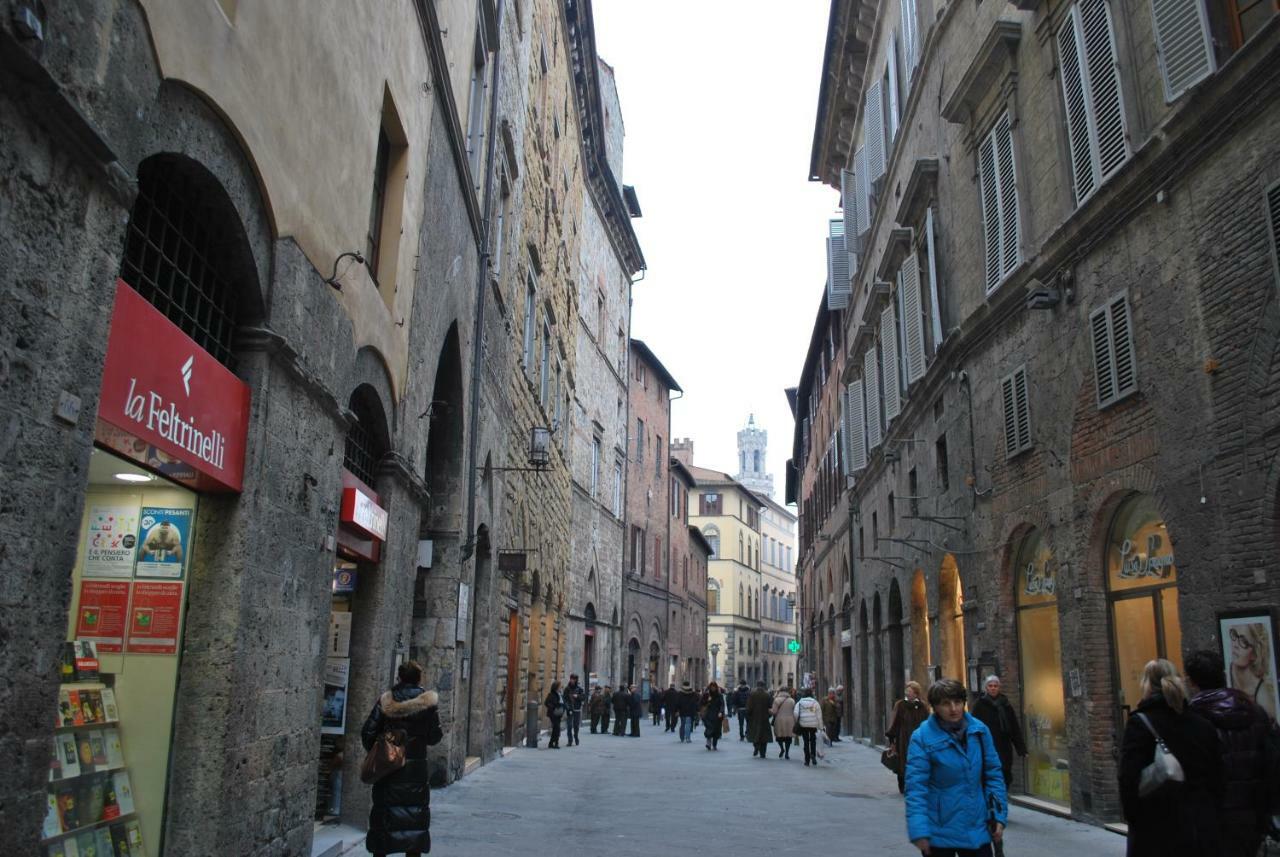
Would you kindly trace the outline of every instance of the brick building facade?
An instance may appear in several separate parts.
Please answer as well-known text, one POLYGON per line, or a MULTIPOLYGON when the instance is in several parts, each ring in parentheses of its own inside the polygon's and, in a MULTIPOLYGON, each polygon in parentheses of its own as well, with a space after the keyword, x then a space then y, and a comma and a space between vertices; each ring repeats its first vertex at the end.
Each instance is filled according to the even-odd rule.
MULTIPOLYGON (((810 174, 843 192, 844 218, 830 230, 837 252, 826 303, 843 318, 843 433, 839 479, 849 513, 809 522, 809 509, 825 507, 812 477, 826 434, 802 436, 802 417, 833 393, 807 371, 797 391, 796 471, 802 518, 802 586, 816 594, 825 584, 823 551, 839 544, 842 525, 856 546, 844 578, 851 600, 835 609, 849 633, 846 659, 855 734, 877 737, 907 677, 957 676, 972 685, 996 671, 1022 716, 1030 754, 1015 770, 1012 791, 1061 805, 1083 820, 1110 821, 1119 817, 1114 751, 1145 660, 1209 647, 1241 660, 1224 631, 1242 622, 1272 649, 1280 599, 1275 521, 1279 472, 1273 403, 1279 383, 1276 243, 1280 228, 1276 70, 1280 65, 1280 20, 1273 14, 1250 22, 1189 0, 1168 20, 1143 3, 1025 3, 1016 8, 906 1, 879 9, 837 0, 833 4, 810 174)), ((1231 681, 1269 687, 1245 666, 1231 681)), ((816 630, 833 598, 828 601, 803 620, 816 630)), ((826 657, 818 669, 839 672, 839 658, 826 657)))

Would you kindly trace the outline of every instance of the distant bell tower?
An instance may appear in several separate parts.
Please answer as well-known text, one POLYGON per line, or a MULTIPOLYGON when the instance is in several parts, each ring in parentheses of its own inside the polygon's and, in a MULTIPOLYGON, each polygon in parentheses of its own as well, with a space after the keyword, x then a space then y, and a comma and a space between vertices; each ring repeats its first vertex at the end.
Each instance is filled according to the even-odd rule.
POLYGON ((737 441, 739 457, 739 470, 735 479, 749 489, 770 498, 773 496, 773 476, 767 472, 766 460, 767 442, 767 432, 754 424, 754 414, 750 414, 747 427, 737 433, 737 441))

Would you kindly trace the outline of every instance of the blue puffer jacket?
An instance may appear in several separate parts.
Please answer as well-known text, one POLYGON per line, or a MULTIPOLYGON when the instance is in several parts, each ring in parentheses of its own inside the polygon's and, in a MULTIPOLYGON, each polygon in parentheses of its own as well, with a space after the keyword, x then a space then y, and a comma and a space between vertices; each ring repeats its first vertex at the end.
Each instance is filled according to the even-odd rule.
POLYGON ((932 847, 976 849, 991 841, 987 826, 988 812, 987 795, 992 795, 996 820, 1002 824, 1007 823, 1007 795, 1000 761, 988 728, 966 712, 964 716, 967 731, 959 734, 967 737, 963 744, 940 726, 936 715, 930 716, 911 736, 905 775, 905 796, 908 836, 911 841, 928 839, 932 847))

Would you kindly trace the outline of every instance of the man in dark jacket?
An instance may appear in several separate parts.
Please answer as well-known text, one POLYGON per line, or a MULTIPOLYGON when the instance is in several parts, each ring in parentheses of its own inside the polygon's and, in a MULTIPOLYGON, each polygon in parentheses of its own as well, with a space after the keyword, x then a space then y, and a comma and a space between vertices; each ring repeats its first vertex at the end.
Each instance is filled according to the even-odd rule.
POLYGON ((632 685, 630 688, 630 737, 640 737, 640 720, 643 715, 643 702, 640 694, 636 686, 632 685))
POLYGON ((591 695, 587 703, 587 707, 590 718, 590 731, 592 735, 597 733, 604 707, 601 687, 597 685, 593 687, 591 695))
POLYGON ((661 709, 663 701, 663 691, 653 686, 650 690, 649 704, 648 702, 652 725, 658 725, 661 717, 661 709))
POLYGON ((749 694, 745 707, 747 714, 749 736, 754 746, 753 757, 767 758, 767 749, 773 739, 770 721, 770 713, 772 705, 772 697, 766 692, 764 681, 758 681, 755 690, 749 694))
POLYGON ((631 707, 631 696, 628 692, 627 686, 620 684, 619 688, 613 693, 613 712, 615 720, 613 731, 613 736, 620 736, 624 735, 631 707))
POLYGON ((586 698, 586 691, 579 683, 579 678, 577 674, 571 674, 567 685, 564 691, 564 702, 566 710, 566 732, 569 746, 576 744, 580 745, 579 731, 583 705, 586 698))
POLYGON ((988 727, 1001 762, 1007 791, 1010 787, 1014 750, 1021 756, 1026 757, 1026 749, 1018 719, 1011 703, 1001 692, 1001 681, 997 675, 989 675, 985 684, 985 693, 972 705, 972 714, 988 727))
POLYGON ((670 732, 675 731, 678 720, 677 708, 678 706, 678 693, 673 681, 663 695, 663 704, 666 728, 665 731, 670 732))
POLYGON ((745 679, 740 681, 739 686, 730 697, 733 709, 736 713, 740 736, 740 741, 745 741, 747 734, 747 705, 751 692, 745 679))
POLYGON ((680 720, 680 738, 683 743, 691 743, 691 737, 694 721, 698 718, 700 699, 698 692, 693 689, 691 683, 687 680, 682 683, 682 687, 677 700, 676 707, 680 720))
POLYGON ((605 685, 602 692, 601 711, 601 719, 600 734, 609 734, 612 709, 612 698, 613 694, 611 686, 605 685))
POLYGON ((1280 776, 1280 771, 1271 770, 1275 759, 1268 761, 1268 751, 1273 749, 1278 739, 1275 726, 1264 710, 1241 691, 1225 687, 1225 670, 1222 658, 1216 651, 1201 650, 1191 653, 1185 659, 1184 668, 1191 699, 1188 706, 1209 721, 1217 731, 1222 743, 1225 787, 1218 807, 1223 857, 1255 857, 1270 824, 1268 777, 1280 776))

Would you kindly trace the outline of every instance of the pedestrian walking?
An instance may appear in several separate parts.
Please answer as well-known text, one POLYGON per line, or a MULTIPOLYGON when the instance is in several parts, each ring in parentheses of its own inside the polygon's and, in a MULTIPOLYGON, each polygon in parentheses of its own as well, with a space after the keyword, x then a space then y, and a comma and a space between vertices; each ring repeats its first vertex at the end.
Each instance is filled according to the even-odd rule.
POLYGON ((551 734, 547 749, 558 749, 561 724, 561 720, 565 713, 564 697, 560 689, 560 681, 554 681, 544 701, 547 715, 551 723, 551 734))
POLYGON ((818 759, 816 740, 817 732, 822 724, 821 706, 815 698, 810 688, 806 688, 800 691, 800 699, 796 702, 794 711, 796 719, 796 731, 801 736, 805 760, 805 766, 817 765, 818 759))
POLYGON ((586 691, 579 683, 579 678, 577 674, 571 674, 567 685, 564 691, 564 697, 566 713, 566 737, 569 746, 580 745, 579 733, 583 707, 586 697, 586 691))
POLYGON ((702 697, 700 710, 703 723, 707 750, 718 751, 718 742, 721 736, 725 717, 725 700, 717 684, 712 680, 702 697))
POLYGON ((663 705, 666 727, 665 732, 675 732, 678 721, 678 702, 679 694, 673 681, 663 695, 663 705))
POLYGON ((601 721, 600 734, 609 734, 610 730, 610 724, 613 707, 613 690, 611 686, 607 685, 602 689, 601 712, 601 721))
POLYGON ((908 681, 905 688, 905 698, 895 704, 890 725, 886 733, 890 748, 898 759, 897 781, 900 794, 905 793, 905 776, 910 737, 919 725, 925 721, 929 714, 928 708, 922 698, 921 685, 914 681, 908 681))
POLYGON ((614 718, 613 736, 624 736, 631 706, 631 701, 627 686, 620 684, 613 694, 612 703, 614 718))
MULTIPOLYGON (((1002 765, 1002 770, 1007 788, 1012 780, 1013 755, 1015 751, 1022 757, 1026 757, 1026 749, 1017 715, 1008 698, 1001 693, 1001 682, 998 675, 988 675, 984 684, 985 692, 972 704, 972 714, 984 723, 989 729, 1002 765)), ((1001 849, 996 847, 997 855, 1002 854, 1001 849)))
POLYGON ((1186 689, 1171 662, 1160 658, 1146 663, 1141 683, 1142 698, 1125 724, 1119 766, 1119 789, 1124 818, 1129 825, 1127 857, 1221 857, 1218 810, 1224 787, 1222 755, 1223 750, 1213 725, 1186 706, 1186 689), (1143 770, 1155 760, 1158 741, 1181 765, 1184 780, 1143 796, 1140 789, 1143 770))
POLYGON ((1225 785, 1218 810, 1222 854, 1226 857, 1255 857, 1270 827, 1272 781, 1280 776, 1275 759, 1269 759, 1268 754, 1280 741, 1280 732, 1264 710, 1241 690, 1225 687, 1225 666, 1221 655, 1211 649, 1189 653, 1184 661, 1187 688, 1191 696, 1189 707, 1209 721, 1216 730, 1224 750, 1223 759, 1225 785))
POLYGON ((698 693, 693 689, 690 681, 684 680, 678 696, 676 706, 680 721, 680 728, 679 735, 682 743, 691 743, 693 724, 698 715, 700 701, 698 693))
POLYGON ((651 688, 648 706, 651 719, 651 725, 656 726, 659 724, 661 717, 661 710, 663 698, 663 692, 659 689, 655 688, 651 688))
POLYGON ((773 726, 774 736, 779 746, 779 758, 789 759, 789 752, 793 741, 795 724, 795 701, 787 687, 779 690, 774 697, 771 712, 773 719, 773 726))
POLYGON ((416 661, 407 661, 398 667, 398 682, 376 702, 361 729, 361 741, 366 751, 370 750, 379 736, 388 731, 404 733, 405 765, 374 782, 366 843, 367 850, 376 857, 400 853, 415 857, 430 851, 429 772, 427 762, 427 747, 439 743, 443 736, 437 709, 438 694, 421 688, 422 670, 416 661))
POLYGON ((835 688, 830 688, 826 697, 821 703, 824 725, 827 736, 828 744, 840 741, 839 735, 840 727, 840 708, 838 703, 835 688))
POLYGON ((754 747, 753 757, 766 758, 768 746, 772 741, 772 732, 770 722, 770 714, 773 700, 766 690, 763 681, 758 681, 755 690, 750 694, 746 705, 748 722, 748 735, 754 747))
POLYGON ((630 699, 630 706, 629 710, 630 718, 630 737, 640 737, 640 720, 643 715, 643 704, 640 693, 635 685, 631 685, 629 689, 630 699))
POLYGON ((967 693, 963 684, 953 679, 942 679, 932 683, 927 697, 934 713, 915 730, 909 742, 905 797, 908 838, 921 853, 933 857, 992 857, 992 843, 1001 841, 1007 820, 1007 794, 999 758, 987 726, 965 711, 967 693))
POLYGON ((587 704, 588 713, 590 718, 590 734, 596 734, 604 710, 601 687, 597 685, 592 688, 590 697, 587 704))
POLYGON ((747 737, 747 712, 746 707, 751 692, 744 678, 732 695, 732 707, 735 712, 738 726, 740 741, 745 741, 747 737))

